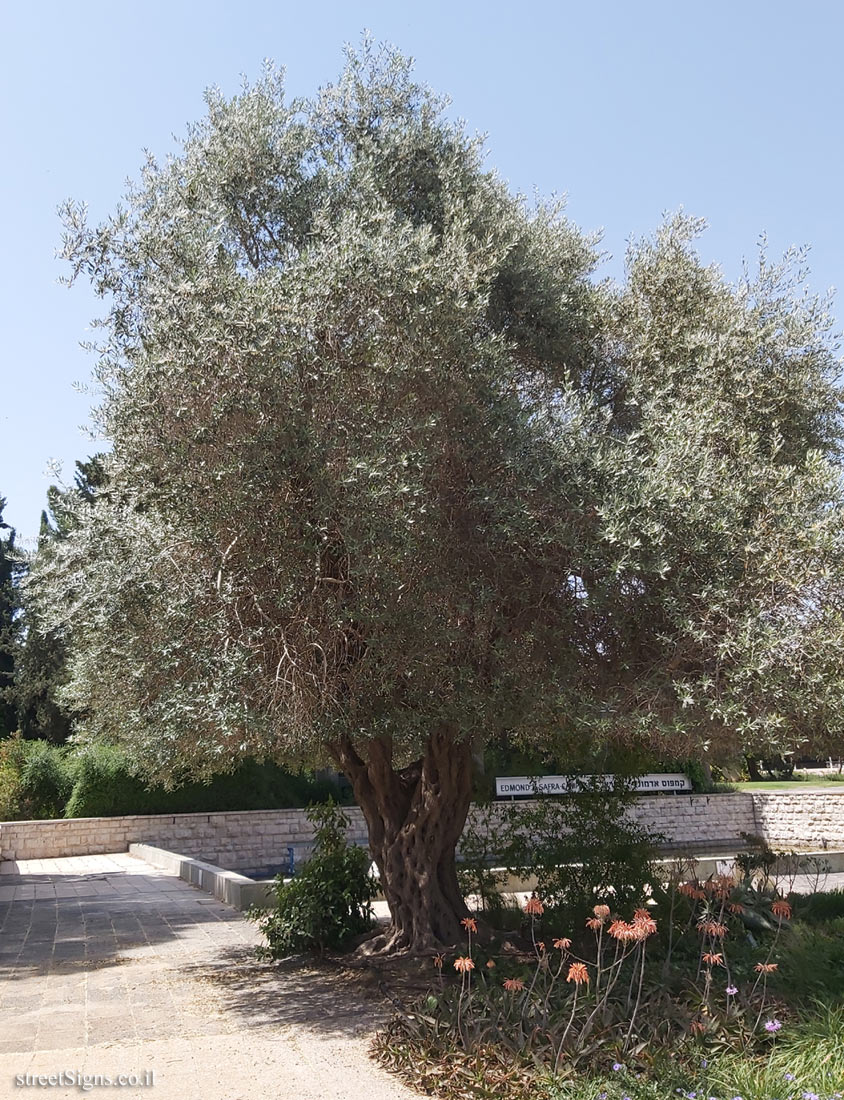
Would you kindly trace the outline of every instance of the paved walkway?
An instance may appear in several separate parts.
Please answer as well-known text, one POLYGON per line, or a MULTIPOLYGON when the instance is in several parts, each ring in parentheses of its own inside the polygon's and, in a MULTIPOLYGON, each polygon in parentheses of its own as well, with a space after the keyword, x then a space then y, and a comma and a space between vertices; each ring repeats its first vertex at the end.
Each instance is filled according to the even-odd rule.
POLYGON ((89 1094, 152 1100, 330 1100, 411 1100, 416 1096, 367 1059, 367 1037, 386 1010, 375 993, 360 992, 359 983, 320 971, 255 962, 252 950, 261 940, 254 927, 237 912, 179 880, 127 854, 20 862, 0 876, 0 1097, 26 1096, 31 1090, 17 1085, 16 1077, 66 1073, 64 1086, 31 1089, 34 1093, 62 1099, 86 1094, 66 1075, 152 1075, 152 1086, 94 1087, 89 1094))

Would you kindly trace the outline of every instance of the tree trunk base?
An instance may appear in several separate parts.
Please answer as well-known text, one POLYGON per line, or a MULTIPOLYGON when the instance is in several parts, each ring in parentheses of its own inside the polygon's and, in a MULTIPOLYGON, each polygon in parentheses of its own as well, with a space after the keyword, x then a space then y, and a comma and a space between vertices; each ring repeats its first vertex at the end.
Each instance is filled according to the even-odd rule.
POLYGON ((366 764, 347 739, 335 747, 335 758, 351 780, 356 798, 367 821, 371 854, 379 870, 382 889, 391 911, 391 925, 357 948, 361 956, 431 955, 454 949, 463 937, 460 922, 469 914, 458 885, 454 852, 467 816, 471 794, 471 755, 469 745, 456 739, 450 731, 438 730, 430 736, 423 759, 399 771, 392 768, 392 747, 386 738, 371 741, 366 764))

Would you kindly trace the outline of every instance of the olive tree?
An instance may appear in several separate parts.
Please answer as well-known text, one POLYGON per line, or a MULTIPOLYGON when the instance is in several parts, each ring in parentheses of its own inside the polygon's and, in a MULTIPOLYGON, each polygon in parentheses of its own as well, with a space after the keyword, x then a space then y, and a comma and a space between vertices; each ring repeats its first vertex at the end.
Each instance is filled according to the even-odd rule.
POLYGON ((73 655, 69 700, 86 714, 86 734, 122 738, 142 771, 160 781, 213 774, 248 756, 294 762, 332 761, 348 775, 365 817, 393 923, 375 947, 423 952, 455 941, 465 909, 455 875, 455 850, 470 804, 472 748, 503 732, 535 745, 568 736, 637 739, 655 746, 787 739, 829 718, 840 695, 841 527, 838 366, 820 305, 796 304, 772 268, 734 288, 695 258, 692 225, 680 219, 632 250, 623 288, 596 283, 594 243, 567 223, 558 204, 528 205, 482 165, 482 144, 448 119, 443 102, 415 83, 407 60, 367 44, 316 98, 288 103, 273 70, 232 100, 210 92, 207 115, 166 163, 149 162, 113 217, 90 227, 80 206, 66 208, 66 256, 109 302, 99 363, 101 429, 113 442, 105 487, 93 502, 79 499, 70 535, 48 549, 32 582, 52 629, 65 629, 73 655))
POLYGON ((702 265, 693 247, 702 223, 680 216, 670 219, 655 237, 631 247, 625 285, 614 292, 606 320, 604 360, 613 380, 604 409, 603 432, 598 417, 590 425, 592 486, 601 524, 583 554, 584 617, 600 656, 588 674, 586 719, 673 751, 718 761, 747 750, 765 755, 802 747, 811 750, 844 743, 844 535, 841 469, 841 371, 828 300, 806 293, 799 251, 772 265, 762 253, 757 271, 730 286, 716 267, 702 265))
POLYGON ((89 715, 88 728, 124 738, 149 775, 209 774, 247 755, 292 761, 330 759, 348 775, 368 823, 371 847, 394 919, 388 946, 418 950, 455 939, 464 910, 453 855, 469 807, 473 742, 502 728, 551 728, 578 601, 561 570, 584 522, 578 502, 560 508, 578 475, 559 447, 547 404, 586 369, 595 327, 592 244, 565 222, 556 206, 529 207, 483 167, 481 143, 446 118, 443 103, 413 81, 407 60, 366 46, 314 100, 286 103, 280 78, 272 71, 231 101, 209 93, 207 116, 166 164, 149 161, 122 209, 101 226, 89 228, 80 207, 67 208, 67 255, 110 301, 99 367, 102 429, 114 442, 106 489, 52 560, 65 563, 65 607, 78 639, 74 691, 89 715))

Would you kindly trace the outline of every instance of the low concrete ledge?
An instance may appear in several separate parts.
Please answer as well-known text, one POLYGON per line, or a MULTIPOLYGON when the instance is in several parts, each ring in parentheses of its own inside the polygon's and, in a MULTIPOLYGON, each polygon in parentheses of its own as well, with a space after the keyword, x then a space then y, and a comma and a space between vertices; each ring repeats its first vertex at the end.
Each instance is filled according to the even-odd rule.
MULTIPOLYGON (((690 877, 694 876, 701 880, 720 874, 733 874, 735 869, 737 848, 733 847, 721 851, 659 858, 653 860, 653 866, 662 872, 663 881, 668 881, 675 870, 682 866, 690 877)), ((822 890, 825 873, 844 873, 844 851, 821 851, 796 853, 792 856, 776 862, 771 869, 772 875, 778 875, 782 883, 787 883, 789 878, 799 876, 818 877, 822 890)), ((501 894, 524 894, 536 890, 538 883, 536 875, 518 876, 501 867, 490 867, 488 871, 496 876, 501 894)))
POLYGON ((273 905, 272 882, 257 882, 237 873, 194 858, 142 843, 129 844, 130 854, 174 875, 212 895, 219 900, 243 911, 253 907, 269 907, 273 905))
MULTIPOLYGON (((197 859, 143 843, 129 844, 129 854, 182 879, 241 911, 253 908, 272 909, 276 907, 275 880, 256 880, 197 859)), ((735 865, 735 849, 729 849, 721 853, 692 855, 684 859, 675 856, 655 860, 655 866, 663 870, 666 879, 680 862, 688 867, 688 871, 701 879, 720 873, 731 873, 735 865)), ((796 852, 794 862, 788 867, 777 866, 777 870, 785 879, 791 874, 818 874, 821 864, 830 872, 844 871, 844 851, 796 852)), ((517 895, 533 892, 537 886, 536 876, 514 876, 503 868, 489 868, 499 877, 498 888, 503 895, 517 895)), ((375 911, 380 920, 385 917, 383 895, 378 893, 375 900, 375 911)))

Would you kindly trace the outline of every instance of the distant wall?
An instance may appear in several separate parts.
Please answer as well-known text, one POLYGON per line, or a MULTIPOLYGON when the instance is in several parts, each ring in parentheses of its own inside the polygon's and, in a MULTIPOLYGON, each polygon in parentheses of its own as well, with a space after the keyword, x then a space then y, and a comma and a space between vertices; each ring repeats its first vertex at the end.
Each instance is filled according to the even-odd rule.
MULTIPOLYGON (((145 843, 232 869, 254 867, 273 862, 286 862, 287 846, 293 846, 298 860, 308 850, 312 836, 311 828, 302 809, 65 819, 0 823, 0 860, 19 860, 126 851, 131 843, 145 843)), ((362 815, 357 807, 345 807, 353 823, 348 835, 351 841, 363 845, 367 843, 367 832, 362 815)))
MULTIPOLYGON (((131 843, 146 843, 232 869, 249 868, 286 861, 287 847, 293 846, 297 862, 309 853, 313 833, 302 809, 6 822, 0 824, 0 860, 18 860, 125 851, 131 843)), ((630 812, 645 825, 664 835, 666 846, 675 849, 731 849, 739 843, 742 832, 763 835, 774 847, 844 847, 844 784, 841 790, 813 793, 769 792, 642 796, 630 812)), ((352 822, 349 839, 365 846, 368 834, 359 808, 345 807, 352 822)))

